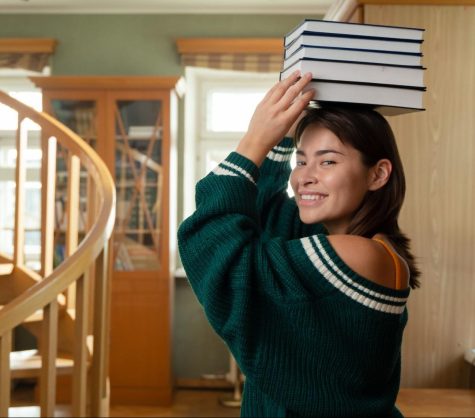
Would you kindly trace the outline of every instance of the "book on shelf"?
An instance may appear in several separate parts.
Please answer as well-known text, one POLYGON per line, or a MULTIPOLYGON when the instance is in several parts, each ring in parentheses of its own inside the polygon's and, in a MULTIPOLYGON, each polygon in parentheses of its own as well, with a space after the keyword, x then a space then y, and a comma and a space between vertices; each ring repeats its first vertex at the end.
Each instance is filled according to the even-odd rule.
POLYGON ((370 83, 360 83, 318 79, 310 82, 304 90, 315 89, 315 95, 314 99, 321 105, 328 104, 352 104, 364 105, 376 109, 381 113, 389 116, 423 110, 423 94, 426 89, 425 87, 399 86, 370 83))
POLYGON ((415 28, 392 26, 388 26, 369 24, 365 24, 308 19, 304 19, 300 24, 289 32, 284 38, 284 46, 288 46, 299 37, 302 33, 309 32, 316 32, 340 35, 346 35, 366 37, 391 38, 418 42, 422 42, 424 29, 415 28))
POLYGON ((157 127, 153 126, 130 126, 128 130, 128 135, 129 139, 150 139, 154 134, 155 138, 160 136, 162 131, 162 127, 160 126, 157 127))
POLYGON ((298 50, 301 46, 314 46, 340 48, 363 49, 377 51, 389 51, 403 53, 411 53, 416 54, 421 53, 421 42, 404 40, 399 39, 362 37, 346 36, 338 35, 338 36, 326 33, 302 33, 289 45, 284 49, 284 58, 286 59, 298 50))
POLYGON ((375 51, 362 49, 338 48, 303 45, 298 49, 284 61, 283 69, 302 58, 326 59, 328 60, 349 61, 364 62, 384 64, 390 64, 406 66, 421 66, 422 53, 400 53, 392 51, 375 51))
POLYGON ((424 87, 423 80, 424 68, 420 66, 413 67, 390 64, 377 64, 362 62, 325 60, 309 58, 301 58, 285 69, 281 73, 281 80, 285 79, 298 69, 302 75, 310 71, 315 79, 321 79, 339 81, 365 82, 392 85, 401 85, 415 87, 424 87))
POLYGON ((75 130, 78 135, 84 138, 91 137, 96 137, 95 110, 92 108, 85 108, 79 107, 74 110, 75 126, 75 130))

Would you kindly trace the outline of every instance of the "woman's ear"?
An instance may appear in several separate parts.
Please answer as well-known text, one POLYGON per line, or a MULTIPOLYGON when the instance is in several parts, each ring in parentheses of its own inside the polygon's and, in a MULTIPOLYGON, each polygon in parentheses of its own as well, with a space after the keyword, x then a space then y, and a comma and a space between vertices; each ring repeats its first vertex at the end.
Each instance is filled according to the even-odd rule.
POLYGON ((391 162, 387 159, 380 159, 371 169, 369 179, 369 190, 373 191, 377 190, 385 185, 388 181, 390 177, 392 170, 392 166, 391 162))

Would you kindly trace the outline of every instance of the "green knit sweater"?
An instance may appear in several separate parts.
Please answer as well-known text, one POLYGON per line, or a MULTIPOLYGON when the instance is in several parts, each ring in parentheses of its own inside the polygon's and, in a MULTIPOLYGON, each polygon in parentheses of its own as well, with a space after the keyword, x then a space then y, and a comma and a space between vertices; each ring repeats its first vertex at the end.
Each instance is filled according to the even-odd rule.
POLYGON ((180 255, 190 283, 212 326, 226 343, 246 377, 241 415, 264 417, 366 417, 401 416, 395 405, 400 379, 400 352, 403 330, 407 321, 406 302, 410 290, 392 290, 365 279, 350 269, 333 250, 322 227, 305 225, 300 222, 295 201, 287 196, 286 191, 290 168, 289 162, 293 149, 291 140, 285 139, 271 151, 260 169, 240 154, 232 153, 216 169, 196 185, 196 212, 181 224, 178 234, 180 255))

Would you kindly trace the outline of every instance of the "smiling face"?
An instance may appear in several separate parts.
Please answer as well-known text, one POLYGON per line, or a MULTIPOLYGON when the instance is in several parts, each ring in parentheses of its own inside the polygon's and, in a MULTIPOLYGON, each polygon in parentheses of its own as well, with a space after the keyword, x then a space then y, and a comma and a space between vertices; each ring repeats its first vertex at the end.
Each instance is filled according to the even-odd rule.
POLYGON ((347 228, 354 214, 360 206, 366 193, 373 188, 374 168, 367 167, 363 164, 361 153, 350 145, 345 144, 329 129, 316 125, 307 126, 300 139, 297 151, 297 164, 291 175, 290 181, 293 189, 301 220, 306 224, 323 223, 330 234, 337 234, 346 233, 347 228))

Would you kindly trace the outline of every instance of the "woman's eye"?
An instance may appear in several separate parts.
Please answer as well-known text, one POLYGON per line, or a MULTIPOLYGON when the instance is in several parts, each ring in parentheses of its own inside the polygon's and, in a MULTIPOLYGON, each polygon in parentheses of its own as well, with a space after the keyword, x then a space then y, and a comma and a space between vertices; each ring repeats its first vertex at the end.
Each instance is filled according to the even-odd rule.
POLYGON ((305 165, 305 161, 296 161, 296 166, 303 166, 305 165))
POLYGON ((336 163, 335 161, 331 160, 326 160, 321 163, 323 165, 332 165, 336 163))

